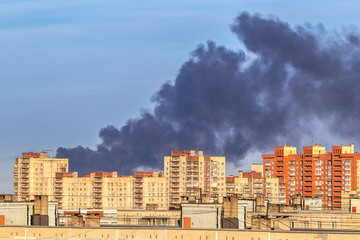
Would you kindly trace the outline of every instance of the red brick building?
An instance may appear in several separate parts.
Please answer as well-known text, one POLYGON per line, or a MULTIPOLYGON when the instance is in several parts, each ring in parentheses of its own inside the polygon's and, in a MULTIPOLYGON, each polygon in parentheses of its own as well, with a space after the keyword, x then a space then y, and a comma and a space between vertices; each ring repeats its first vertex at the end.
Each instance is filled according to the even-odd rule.
POLYGON ((332 147, 332 152, 326 152, 325 147, 317 144, 309 147, 303 147, 303 153, 301 154, 296 152, 296 147, 291 146, 275 147, 274 154, 266 154, 262 155, 263 159, 264 177, 268 178, 273 177, 280 178, 284 181, 286 190, 286 204, 289 204, 290 199, 297 194, 301 194, 303 198, 322 198, 323 209, 332 209, 337 210, 341 209, 342 201, 342 196, 348 196, 350 192, 357 192, 359 184, 357 179, 358 173, 357 169, 360 164, 360 154, 354 152, 354 145, 344 146, 336 146, 332 147))

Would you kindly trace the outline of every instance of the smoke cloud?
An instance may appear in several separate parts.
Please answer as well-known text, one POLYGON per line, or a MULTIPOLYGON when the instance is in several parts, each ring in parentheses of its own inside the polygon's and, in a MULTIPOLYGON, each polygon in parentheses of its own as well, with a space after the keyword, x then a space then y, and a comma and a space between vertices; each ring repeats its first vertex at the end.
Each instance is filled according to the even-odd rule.
MULTIPOLYGON (((318 127, 326 130, 325 136, 356 137, 360 129, 360 112, 358 108, 360 101, 360 56, 359 52, 360 38, 357 31, 344 28, 340 32, 333 30, 329 31, 322 25, 314 25, 291 26, 275 17, 243 12, 233 22, 230 28, 240 41, 239 46, 244 46, 243 50, 234 51, 210 41, 194 50, 189 60, 182 65, 175 80, 162 85, 152 98, 155 106, 151 112, 144 112, 137 118, 130 119, 123 127, 108 126, 100 130, 99 136, 102 141, 95 150, 80 146, 73 148, 58 148, 57 157, 70 157, 70 166, 82 173, 92 170, 116 170, 124 174, 128 174, 138 167, 162 169, 163 157, 176 149, 202 149, 206 154, 225 155, 230 162, 237 163, 243 159, 246 154, 252 151, 264 151, 285 143, 298 144, 306 137, 312 136, 318 127)), ((320 140, 324 136, 315 136, 320 140)))

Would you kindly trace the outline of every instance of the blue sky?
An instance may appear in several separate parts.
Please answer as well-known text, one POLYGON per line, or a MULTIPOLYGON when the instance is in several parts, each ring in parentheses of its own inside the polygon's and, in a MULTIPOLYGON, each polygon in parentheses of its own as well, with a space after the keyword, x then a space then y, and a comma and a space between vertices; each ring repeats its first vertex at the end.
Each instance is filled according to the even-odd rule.
POLYGON ((340 29, 344 26, 356 26, 359 22, 360 4, 356 1, 265 1, 250 0, 244 1, 106 1, 85 0, 73 1, 65 0, 59 1, 0 1, 0 107, 0 134, 0 192, 12 192, 12 167, 14 157, 26 151, 40 151, 44 149, 51 149, 55 152, 58 146, 71 147, 79 145, 94 147, 98 142, 98 131, 109 124, 120 126, 130 118, 137 117, 141 109, 151 109, 150 98, 159 88, 162 83, 174 79, 182 63, 187 60, 190 52, 199 44, 211 40, 233 49, 242 48, 237 39, 229 30, 229 26, 238 13, 243 11, 256 12, 266 15, 271 14, 294 25, 309 22, 313 24, 323 23, 326 27, 340 29))

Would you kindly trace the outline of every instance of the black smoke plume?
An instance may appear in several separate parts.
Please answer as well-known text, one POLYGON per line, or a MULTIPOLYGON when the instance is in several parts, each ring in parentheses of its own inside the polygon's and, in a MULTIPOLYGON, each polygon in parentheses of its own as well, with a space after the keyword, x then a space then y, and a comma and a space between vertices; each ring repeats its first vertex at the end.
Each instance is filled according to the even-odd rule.
POLYGON ((160 90, 152 97, 156 107, 150 112, 143 112, 140 117, 131 119, 122 127, 109 126, 102 129, 99 134, 101 141, 96 150, 82 147, 57 149, 57 157, 70 157, 70 165, 81 173, 91 170, 116 170, 122 173, 130 173, 138 166, 162 169, 163 156, 175 149, 202 149, 207 154, 225 155, 228 161, 238 162, 250 151, 264 151, 286 142, 297 144, 305 137, 311 135, 314 128, 319 127, 311 124, 314 120, 334 136, 355 137, 360 129, 360 110, 358 109, 360 101, 360 56, 359 51, 360 39, 357 31, 344 28, 340 31, 329 31, 324 26, 307 24, 293 27, 273 16, 264 17, 258 14, 252 15, 243 11, 235 20, 230 28, 240 41, 239 46, 244 46, 243 50, 234 51, 210 41, 193 51, 189 60, 182 65, 175 80, 162 85, 160 90))

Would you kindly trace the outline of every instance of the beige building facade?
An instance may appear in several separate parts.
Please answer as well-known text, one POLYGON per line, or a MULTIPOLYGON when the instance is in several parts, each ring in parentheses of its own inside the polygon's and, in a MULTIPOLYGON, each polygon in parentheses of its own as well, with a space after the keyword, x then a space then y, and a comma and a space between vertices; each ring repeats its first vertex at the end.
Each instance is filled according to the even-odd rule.
POLYGON ((23 201, 34 200, 34 195, 49 195, 49 201, 55 201, 54 194, 54 188, 55 176, 57 172, 68 172, 68 159, 62 158, 56 158, 48 157, 48 152, 43 152, 39 153, 23 153, 21 158, 16 158, 14 166, 14 201, 23 201))
POLYGON ((196 196, 200 197, 205 196, 209 197, 211 202, 222 201, 223 196, 226 196, 225 171, 225 157, 208 156, 204 156, 202 151, 198 151, 197 156, 195 150, 189 151, 172 151, 171 156, 164 156, 164 177, 168 180, 170 195, 170 206, 180 206, 181 200, 181 196, 196 196))
POLYGON ((180 210, 117 210, 117 225, 122 225, 145 226, 163 226, 178 227, 180 226, 181 212, 180 210))
POLYGON ((134 176, 119 176, 117 172, 94 172, 88 173, 80 177, 77 172, 68 172, 68 159, 49 158, 46 152, 38 153, 23 153, 22 158, 16 159, 14 167, 14 201, 32 200, 35 195, 49 195, 49 201, 58 201, 60 209, 133 209, 166 210, 173 206, 180 207, 180 196, 195 196, 205 198, 210 202, 221 202, 226 193, 225 176, 225 157, 205 156, 200 150, 196 156, 195 151, 172 151, 172 156, 164 158, 164 174, 157 171, 151 172, 135 172, 134 176))
POLYGON ((57 185, 56 194, 59 205, 62 209, 72 209, 76 208, 95 209, 126 209, 134 207, 134 198, 133 194, 134 182, 134 177, 130 176, 118 176, 116 172, 94 172, 87 174, 83 177, 78 177, 78 175, 75 171, 74 173, 58 173, 56 180, 57 185))

